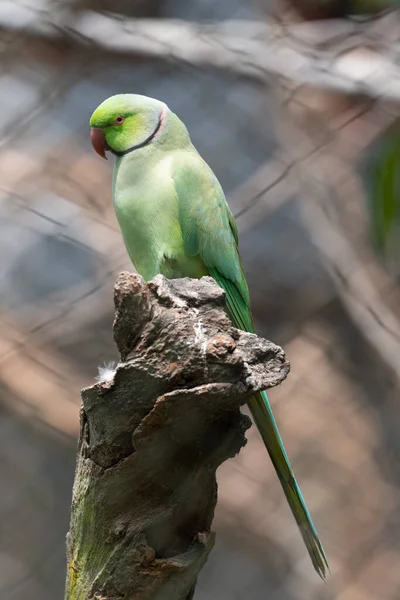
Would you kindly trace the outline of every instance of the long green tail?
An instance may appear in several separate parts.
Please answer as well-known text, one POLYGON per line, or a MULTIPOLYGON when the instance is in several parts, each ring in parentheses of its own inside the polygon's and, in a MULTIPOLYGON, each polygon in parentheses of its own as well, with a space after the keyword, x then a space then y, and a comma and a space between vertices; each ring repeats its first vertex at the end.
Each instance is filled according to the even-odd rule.
MULTIPOLYGON (((326 576, 326 572, 329 568, 326 556, 298 485, 287 455, 266 393, 262 391, 255 395, 248 403, 251 413, 271 459, 282 486, 289 505, 299 528, 315 569, 323 580, 326 576)), ((235 326, 246 331, 254 332, 254 327, 251 315, 247 287, 244 276, 241 287, 229 280, 215 269, 210 269, 210 273, 221 287, 225 290, 228 312, 235 326)))
POLYGON ((297 482, 284 447, 266 392, 262 391, 253 397, 248 403, 249 408, 266 447, 280 481, 289 505, 297 523, 315 569, 322 579, 326 579, 326 574, 329 569, 328 561, 297 482))

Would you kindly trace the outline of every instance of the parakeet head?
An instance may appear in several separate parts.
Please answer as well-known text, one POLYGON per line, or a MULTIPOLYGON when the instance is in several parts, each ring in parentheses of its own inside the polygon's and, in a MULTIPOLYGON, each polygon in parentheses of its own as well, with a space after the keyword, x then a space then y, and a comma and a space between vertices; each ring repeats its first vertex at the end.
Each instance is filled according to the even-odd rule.
POLYGON ((108 98, 95 109, 90 120, 92 146, 101 157, 106 158, 105 153, 107 149, 119 157, 127 153, 151 143, 160 132, 168 110, 165 104, 155 99, 140 95, 130 94, 120 94, 108 98))

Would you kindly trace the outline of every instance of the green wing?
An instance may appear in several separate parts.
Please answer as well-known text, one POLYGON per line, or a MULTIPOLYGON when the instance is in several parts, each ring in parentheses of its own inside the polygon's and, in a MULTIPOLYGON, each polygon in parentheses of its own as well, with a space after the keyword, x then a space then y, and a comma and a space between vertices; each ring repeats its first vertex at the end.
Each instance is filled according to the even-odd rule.
MULTIPOLYGON (((214 174, 202 159, 194 154, 184 153, 173 165, 172 172, 179 203, 179 216, 185 251, 189 255, 201 257, 210 274, 226 292, 227 307, 234 325, 239 328, 250 332, 254 331, 250 308, 249 294, 238 251, 238 238, 236 224, 227 204, 221 187, 214 174)), ((249 400, 248 405, 276 470, 288 502, 304 540, 314 567, 320 576, 324 579, 329 568, 326 557, 289 461, 266 393, 262 391, 249 400)))
POLYGON ((217 179, 209 167, 198 155, 186 153, 174 161, 172 175, 179 201, 179 214, 181 229, 184 241, 185 252, 192 257, 199 254, 210 274, 226 292, 227 307, 231 317, 236 326, 247 331, 254 331, 251 315, 249 293, 238 250, 238 234, 235 221, 227 203, 222 189, 217 179))

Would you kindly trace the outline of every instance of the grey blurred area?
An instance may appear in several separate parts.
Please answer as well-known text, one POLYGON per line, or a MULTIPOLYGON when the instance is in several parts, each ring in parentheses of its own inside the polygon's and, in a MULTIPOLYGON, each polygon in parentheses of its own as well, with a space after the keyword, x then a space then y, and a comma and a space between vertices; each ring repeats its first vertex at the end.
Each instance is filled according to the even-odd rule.
POLYGON ((219 470, 219 501, 214 523, 218 542, 200 578, 194 600, 397 600, 400 596, 400 296, 398 274, 375 256, 370 240, 362 175, 365 158, 377 138, 400 117, 399 30, 396 11, 365 23, 344 21, 303 23, 286 4, 211 0, 91 1, 27 0, 0 3, 0 598, 6 600, 55 600, 64 596, 65 546, 74 470, 81 387, 92 384, 99 365, 117 358, 112 339, 113 285, 118 271, 131 269, 110 203, 112 163, 99 160, 89 144, 88 125, 90 114, 103 99, 118 92, 140 93, 164 100, 186 123, 197 148, 219 177, 238 222, 241 252, 251 291, 257 331, 285 348, 293 369, 287 381, 270 396, 287 448, 330 561, 332 573, 326 586, 313 571, 271 465, 254 427, 249 431, 247 447, 219 470))

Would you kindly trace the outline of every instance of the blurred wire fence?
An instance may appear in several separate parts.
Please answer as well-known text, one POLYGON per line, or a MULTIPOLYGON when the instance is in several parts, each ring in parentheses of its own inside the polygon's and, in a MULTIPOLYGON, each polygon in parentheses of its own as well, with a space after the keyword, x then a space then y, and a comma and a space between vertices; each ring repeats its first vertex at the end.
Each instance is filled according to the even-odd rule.
MULTIPOLYGON (((273 471, 255 431, 250 431, 248 447, 219 472, 220 500, 215 521, 219 540, 199 584, 196 599, 343 600, 397 600, 400 595, 400 348, 399 229, 393 228, 389 252, 381 259, 372 246, 369 217, 371 158, 388 131, 400 131, 400 31, 398 10, 363 18, 303 22, 291 6, 250 4, 244 0, 183 2, 176 0, 94 2, 27 0, 0 3, 0 320, 0 598, 7 600, 52 600, 63 597, 64 545, 71 493, 80 388, 91 383, 100 363, 116 358, 111 333, 113 315, 112 288, 118 270, 131 269, 114 216, 111 201, 111 165, 98 160, 88 141, 88 118, 95 107, 109 95, 122 92, 141 93, 164 100, 187 125, 196 146, 219 177, 238 222, 241 250, 250 286, 258 332, 285 347, 293 370, 287 382, 271 396, 284 439, 331 562, 332 574, 327 587, 315 577, 273 471)), ((399 167, 393 181, 395 197, 400 198, 399 167)))

